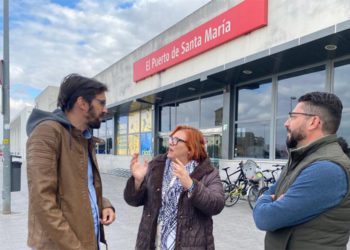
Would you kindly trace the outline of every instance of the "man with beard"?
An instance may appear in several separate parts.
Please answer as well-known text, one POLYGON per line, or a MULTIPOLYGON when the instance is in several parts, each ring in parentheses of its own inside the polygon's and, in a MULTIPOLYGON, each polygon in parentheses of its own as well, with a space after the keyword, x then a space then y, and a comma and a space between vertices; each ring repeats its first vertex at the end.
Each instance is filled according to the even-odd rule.
POLYGON ((27 123, 27 133, 29 137, 27 144, 27 168, 29 199, 28 226, 28 244, 31 248, 39 250, 65 250, 72 249, 81 250, 85 249, 98 250, 101 242, 106 243, 104 234, 103 225, 109 225, 115 220, 115 214, 114 209, 108 199, 102 197, 102 185, 94 149, 96 139, 92 135, 92 129, 99 128, 103 117, 106 113, 106 96, 107 86, 95 80, 75 74, 71 74, 64 78, 61 84, 57 104, 59 108, 51 113, 34 109, 27 123))
POLYGON ((289 157, 287 165, 282 172, 278 182, 259 198, 253 213, 256 225, 259 229, 267 231, 265 239, 265 249, 318 249, 345 249, 349 239, 350 223, 350 160, 344 153, 337 141, 336 133, 340 124, 343 106, 338 97, 334 94, 322 92, 311 92, 300 97, 294 111, 289 113, 289 117, 284 125, 288 133, 286 145, 289 149, 289 157))

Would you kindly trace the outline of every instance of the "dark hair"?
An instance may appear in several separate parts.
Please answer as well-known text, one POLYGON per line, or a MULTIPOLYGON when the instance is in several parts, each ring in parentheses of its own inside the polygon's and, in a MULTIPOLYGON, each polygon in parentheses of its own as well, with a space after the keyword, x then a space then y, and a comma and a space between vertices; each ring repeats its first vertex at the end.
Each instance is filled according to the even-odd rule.
POLYGON ((322 130, 326 133, 331 134, 335 134, 339 127, 341 121, 342 113, 343 106, 341 100, 334 94, 326 92, 311 92, 301 96, 298 100, 298 102, 305 102, 305 112, 311 113, 316 115, 320 117, 320 118, 323 123, 322 130))
POLYGON ((94 79, 81 76, 77 74, 70 74, 63 79, 61 84, 57 101, 57 106, 61 108, 63 112, 64 111, 70 111, 73 107, 78 97, 83 97, 85 101, 86 101, 90 104, 93 99, 94 99, 96 95, 100 94, 106 91, 108 91, 108 87, 104 84, 94 79))
POLYGON ((197 129, 193 127, 185 125, 179 125, 171 132, 170 136, 174 135, 177 131, 184 131, 186 134, 186 138, 187 136, 186 142, 185 142, 190 152, 189 159, 195 160, 199 162, 205 161, 204 160, 208 157, 207 153, 205 149, 205 140, 203 134, 197 129))

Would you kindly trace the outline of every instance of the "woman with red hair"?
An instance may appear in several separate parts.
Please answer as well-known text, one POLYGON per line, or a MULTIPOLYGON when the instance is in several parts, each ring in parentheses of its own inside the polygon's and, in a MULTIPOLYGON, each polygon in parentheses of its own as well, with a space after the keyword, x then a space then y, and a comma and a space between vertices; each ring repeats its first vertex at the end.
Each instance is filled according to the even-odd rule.
POLYGON ((205 141, 201 132, 195 128, 182 125, 175 128, 169 136, 169 149, 167 153, 156 157, 150 162, 139 163, 138 154, 133 155, 130 166, 132 175, 128 181, 124 191, 124 199, 131 206, 143 206, 143 213, 140 224, 135 249, 143 250, 148 249, 191 249, 195 250, 206 249, 214 249, 213 226, 212 216, 221 212, 224 207, 224 193, 218 170, 212 166, 205 149, 205 141))

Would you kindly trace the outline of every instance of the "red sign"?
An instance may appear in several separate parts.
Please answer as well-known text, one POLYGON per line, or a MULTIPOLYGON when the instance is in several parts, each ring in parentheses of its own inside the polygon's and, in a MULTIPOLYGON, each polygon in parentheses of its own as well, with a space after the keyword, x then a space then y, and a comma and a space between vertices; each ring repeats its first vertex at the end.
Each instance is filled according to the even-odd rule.
POLYGON ((134 63, 133 67, 134 71, 133 77, 135 82, 139 81, 149 76, 171 67, 208 50, 257 29, 267 25, 268 7, 268 0, 244 0, 243 2, 225 12, 184 35, 167 45, 134 63))

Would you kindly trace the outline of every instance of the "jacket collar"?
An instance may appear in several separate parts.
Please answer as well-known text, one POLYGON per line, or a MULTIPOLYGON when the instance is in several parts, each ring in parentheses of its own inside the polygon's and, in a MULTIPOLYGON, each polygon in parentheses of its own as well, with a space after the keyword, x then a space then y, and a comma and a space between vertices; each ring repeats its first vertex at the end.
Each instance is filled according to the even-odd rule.
POLYGON ((336 142, 337 138, 336 134, 331 134, 314 141, 306 146, 295 149, 290 150, 290 156, 289 163, 293 164, 292 168, 298 164, 304 157, 316 151, 321 147, 330 143, 336 142))

